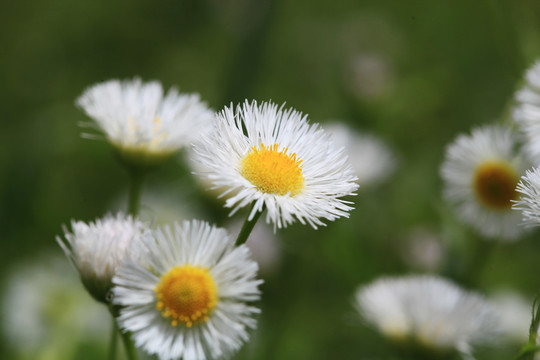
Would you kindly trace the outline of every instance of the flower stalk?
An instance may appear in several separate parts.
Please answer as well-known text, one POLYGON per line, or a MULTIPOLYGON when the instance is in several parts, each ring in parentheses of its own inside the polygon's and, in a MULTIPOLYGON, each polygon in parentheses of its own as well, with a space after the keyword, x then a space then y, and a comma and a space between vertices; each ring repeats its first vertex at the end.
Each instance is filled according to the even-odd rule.
POLYGON ((119 331, 124 347, 127 359, 130 360, 137 360, 137 353, 130 332, 123 332, 119 331))
POLYGON ((262 208, 261 211, 256 212, 251 220, 249 219, 249 215, 253 209, 255 205, 255 203, 253 203, 248 214, 248 216, 244 222, 244 223, 238 235, 237 239, 235 243, 236 246, 239 246, 245 243, 249 237, 249 236, 258 220, 264 211, 265 207, 262 208))
POLYGON ((109 307, 109 311, 113 320, 114 324, 113 329, 115 332, 114 336, 111 336, 111 342, 110 346, 109 359, 111 360, 115 359, 116 355, 116 347, 117 339, 116 333, 120 334, 124 348, 127 360, 137 360, 137 354, 135 346, 131 336, 131 332, 122 332, 117 325, 116 320, 119 313, 119 307, 115 306, 111 304, 109 307), (113 350, 114 352, 114 357, 110 357, 112 356, 113 350), (113 337, 114 339, 114 345, 113 342, 113 337))
POLYGON ((145 171, 144 170, 132 168, 133 169, 129 169, 129 174, 130 178, 128 198, 128 213, 134 217, 137 217, 140 207, 141 198, 143 183, 145 175, 145 171))
POLYGON ((528 343, 524 345, 514 359, 515 360, 533 360, 536 352, 540 350, 540 346, 536 344, 538 333, 538 329, 540 325, 540 294, 537 294, 534 300, 532 308, 532 318, 529 330, 529 338, 528 343))
POLYGON ((109 346, 109 350, 107 359, 110 360, 114 360, 116 359, 118 338, 118 329, 115 317, 111 315, 112 323, 111 330, 111 334, 109 346))

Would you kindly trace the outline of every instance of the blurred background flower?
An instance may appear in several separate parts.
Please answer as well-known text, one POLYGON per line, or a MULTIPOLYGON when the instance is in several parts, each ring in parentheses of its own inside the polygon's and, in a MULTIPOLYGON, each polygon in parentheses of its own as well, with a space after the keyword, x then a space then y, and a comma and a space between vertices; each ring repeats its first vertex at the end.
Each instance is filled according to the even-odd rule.
POLYGON ((404 357, 412 359, 453 359, 456 352, 468 356, 472 356, 473 346, 482 343, 497 343, 497 314, 494 307, 481 296, 461 289, 454 284, 441 277, 409 275, 398 277, 382 277, 367 285, 359 287, 355 295, 355 306, 367 323, 375 328, 391 342, 404 357))
POLYGON ((385 181, 395 169, 396 165, 394 156, 388 147, 383 141, 372 135, 367 134, 363 134, 342 123, 335 122, 326 124, 324 129, 330 133, 334 142, 340 146, 345 147, 345 152, 348 156, 355 174, 358 177, 357 182, 360 186, 360 191, 364 191, 364 187, 371 185, 379 184, 385 181))
POLYGON ((403 262, 413 270, 436 273, 441 270, 446 255, 446 251, 443 236, 434 230, 427 227, 417 226, 410 231, 402 240, 402 254, 403 262))
POLYGON ((516 241, 526 229, 521 226, 521 214, 512 209, 513 202, 519 199, 516 189, 519 179, 525 172, 529 164, 526 160, 526 156, 520 148, 517 135, 508 127, 491 125, 473 129, 470 135, 460 134, 447 148, 445 159, 441 167, 441 175, 444 181, 444 197, 455 209, 456 215, 487 239, 501 239, 507 241, 516 241))
POLYGON ((105 357, 110 323, 110 316, 106 307, 96 302, 85 292, 76 272, 66 259, 59 254, 49 255, 38 257, 16 265, 7 272, 7 282, 2 299, 2 332, 12 353, 12 359, 60 360, 65 359, 95 359, 105 357))

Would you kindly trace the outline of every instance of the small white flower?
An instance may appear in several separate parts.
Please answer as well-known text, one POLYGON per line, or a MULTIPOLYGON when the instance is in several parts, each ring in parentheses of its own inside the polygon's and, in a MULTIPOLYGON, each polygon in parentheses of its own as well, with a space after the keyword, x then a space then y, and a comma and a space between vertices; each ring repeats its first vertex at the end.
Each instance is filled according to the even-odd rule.
POLYGON ((486 126, 472 130, 472 135, 461 135, 447 148, 445 160, 441 168, 441 174, 445 184, 444 193, 445 197, 455 208, 462 220, 473 227, 484 236, 490 238, 500 238, 504 240, 515 240, 523 233, 524 229, 518 226, 520 222, 520 217, 518 213, 512 210, 512 201, 516 200, 518 195, 515 189, 520 176, 524 173, 527 163, 523 154, 516 150, 517 143, 516 136, 509 128, 496 126, 486 126))
POLYGON ((517 104, 512 113, 514 119, 524 133, 526 138, 525 148, 528 154, 535 164, 540 164, 540 61, 537 61, 526 73, 524 86, 516 93, 515 97, 517 104))
POLYGON ((171 88, 165 96, 160 82, 142 83, 140 79, 122 81, 112 80, 91 86, 77 99, 77 104, 93 119, 109 140, 120 153, 123 158, 135 162, 150 161, 165 158, 191 143, 214 119, 214 115, 200 99, 198 94, 179 94, 176 88, 171 88))
POLYGON ((513 209, 521 211, 524 224, 531 226, 540 226, 540 166, 527 171, 518 184, 516 190, 521 194, 520 199, 514 202, 513 209))
POLYGON ((282 228, 297 220, 303 224, 307 223, 315 228, 324 224, 321 219, 333 220, 343 216, 348 218, 348 212, 352 209, 348 202, 340 198, 350 195, 357 189, 356 179, 343 148, 336 148, 325 132, 317 124, 309 125, 305 116, 292 109, 285 110, 272 103, 264 103, 259 107, 255 101, 251 103, 246 101, 242 106, 238 106, 235 113, 232 107, 226 108, 218 114, 214 130, 195 145, 199 160, 209 169, 207 175, 216 188, 225 187, 224 195, 233 195, 227 199, 225 206, 233 208, 232 214, 244 206, 255 204, 248 218, 252 219, 256 212, 267 209, 266 222, 273 222, 275 227, 282 228))
POLYGON ((127 261, 118 268, 114 281, 114 302, 122 307, 118 320, 122 328, 133 333, 135 344, 151 354, 156 354, 162 359, 176 359, 193 360, 225 357, 239 349, 248 338, 247 328, 254 328, 256 323, 252 316, 260 310, 245 303, 259 299, 258 285, 262 282, 255 279, 258 267, 250 258, 250 253, 245 244, 235 248, 233 241, 224 230, 199 221, 183 222, 182 227, 176 224, 173 229, 166 227, 146 232, 142 241, 133 250, 140 258, 127 261))
POLYGON ((369 285, 359 288, 356 293, 356 307, 367 322, 378 329, 382 334, 394 341, 401 342, 413 342, 428 349, 444 352, 458 351, 467 354, 471 353, 471 346, 476 343, 482 343, 492 339, 496 317, 493 308, 480 296, 463 290, 444 279, 432 276, 409 276, 407 277, 384 277, 369 285))
POLYGON ((107 214, 104 218, 87 224, 81 221, 71 221, 71 232, 64 227, 65 239, 57 236, 57 241, 64 251, 66 255, 79 272, 83 283, 92 296, 98 301, 107 302, 107 295, 112 286, 112 279, 118 266, 125 259, 130 243, 139 241, 144 227, 141 222, 119 212, 116 217, 107 214))
POLYGON ((358 133, 346 125, 341 123, 334 123, 325 125, 325 130, 330 133, 335 143, 344 147, 353 168, 358 179, 357 182, 361 187, 372 184, 385 180, 395 169, 395 159, 389 148, 380 140, 372 135, 358 133))

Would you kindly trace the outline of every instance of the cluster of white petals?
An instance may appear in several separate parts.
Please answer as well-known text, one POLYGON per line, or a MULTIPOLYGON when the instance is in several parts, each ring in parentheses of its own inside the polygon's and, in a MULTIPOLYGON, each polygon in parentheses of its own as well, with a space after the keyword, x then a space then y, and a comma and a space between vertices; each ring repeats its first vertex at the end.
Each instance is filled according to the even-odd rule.
POLYGON ((461 134, 448 146, 443 164, 441 168, 441 175, 444 181, 444 195, 447 201, 453 205, 459 217, 487 238, 495 238, 509 241, 518 239, 524 233, 524 228, 519 226, 521 219, 519 213, 512 211, 512 200, 518 199, 514 190, 520 175, 524 173, 528 165, 525 155, 517 148, 518 142, 517 135, 508 127, 492 125, 488 125, 479 128, 473 129, 471 134, 461 134), (476 177, 483 166, 494 166, 495 171, 488 173, 483 182, 476 183, 476 177), (482 195, 492 196, 496 206, 492 206, 484 201, 482 195))
POLYGON ((540 61, 538 61, 526 71, 525 82, 521 89, 516 93, 515 97, 517 104, 513 110, 512 116, 524 134, 526 141, 525 147, 530 158, 536 165, 540 165, 540 61))
POLYGON ((278 228, 285 227, 297 220, 304 224, 309 224, 315 228, 324 225, 322 219, 333 221, 340 217, 347 217, 352 208, 344 197, 352 195, 357 188, 356 177, 343 147, 336 147, 326 132, 316 124, 309 124, 306 116, 293 109, 285 109, 272 103, 263 103, 259 106, 256 101, 250 102, 246 101, 242 106, 226 108, 218 114, 214 129, 195 145, 197 159, 207 170, 206 175, 217 189, 224 188, 222 196, 229 195, 225 206, 233 208, 232 213, 243 207, 254 204, 250 218, 266 207, 266 221, 278 228), (289 192, 282 194, 267 192, 262 190, 242 174, 242 162, 251 151, 262 146, 276 146, 276 153, 295 154, 295 159, 301 162, 301 172, 305 183, 302 189, 297 195, 289 192))
POLYGON ((117 80, 111 80, 91 86, 77 99, 77 103, 96 123, 114 145, 123 151, 135 151, 144 152, 156 155, 164 155, 173 153, 183 147, 188 146, 200 135, 201 130, 208 126, 214 120, 214 114, 200 99, 198 94, 180 94, 177 89, 171 88, 165 95, 161 84, 155 81, 144 83, 139 79, 121 81, 117 80))
POLYGON ((262 282, 256 279, 258 264, 251 259, 250 252, 246 245, 235 246, 234 241, 224 229, 214 227, 205 222, 193 220, 183 222, 181 226, 176 223, 173 228, 163 227, 145 233, 143 240, 134 247, 138 256, 125 262, 120 266, 114 279, 114 302, 122 307, 119 322, 122 328, 133 333, 135 344, 151 354, 156 354, 162 359, 177 359, 192 360, 227 357, 240 348, 248 338, 248 329, 257 326, 253 316, 260 311, 247 303, 260 299, 258 285, 262 282), (207 319, 189 326, 182 324, 175 325, 156 308, 159 301, 155 289, 169 271, 185 266, 196 267, 207 270, 215 285, 217 293, 217 301, 214 308, 209 312, 207 319))
POLYGON ((378 329, 384 335, 394 340, 411 340, 428 347, 442 351, 449 350, 456 350, 463 353, 470 353, 474 344, 482 343, 492 339, 497 322, 497 318, 494 308, 479 295, 465 291, 447 280, 438 277, 421 275, 422 276, 383 277, 368 285, 360 287, 356 293, 356 307, 367 322, 378 329))
POLYGON ((106 302, 106 296, 112 285, 112 279, 118 266, 124 261, 131 243, 139 241, 145 228, 141 221, 119 212, 116 216, 108 215, 93 222, 71 221, 71 230, 64 228, 64 238, 57 236, 57 241, 80 274, 83 283, 88 290, 97 300, 106 302))

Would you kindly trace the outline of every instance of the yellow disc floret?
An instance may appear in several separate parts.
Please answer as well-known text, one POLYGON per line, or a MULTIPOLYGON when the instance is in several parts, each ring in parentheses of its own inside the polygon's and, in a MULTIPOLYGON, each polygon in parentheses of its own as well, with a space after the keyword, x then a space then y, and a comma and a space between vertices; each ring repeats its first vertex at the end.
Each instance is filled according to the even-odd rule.
POLYGON ((509 164, 501 162, 492 161, 481 164, 476 170, 474 178, 474 189, 477 197, 482 204, 490 208, 501 210, 506 210, 511 208, 513 199, 514 201, 517 197, 516 187, 518 179, 514 170, 509 164))
POLYGON ((288 193, 292 196, 299 194, 304 188, 304 179, 301 166, 302 160, 298 159, 296 153, 287 154, 288 148, 284 148, 279 152, 277 144, 266 146, 262 143, 259 148, 253 146, 248 154, 242 159, 241 166, 241 174, 262 192, 280 195, 285 195, 288 193))
POLYGON ((181 323, 190 328, 194 323, 207 321, 210 313, 215 307, 217 303, 217 289, 213 279, 207 268, 198 267, 198 266, 185 265, 183 266, 177 266, 161 277, 161 281, 154 290, 157 297, 156 309, 160 311, 163 316, 170 319, 172 326, 176 326, 181 323))

